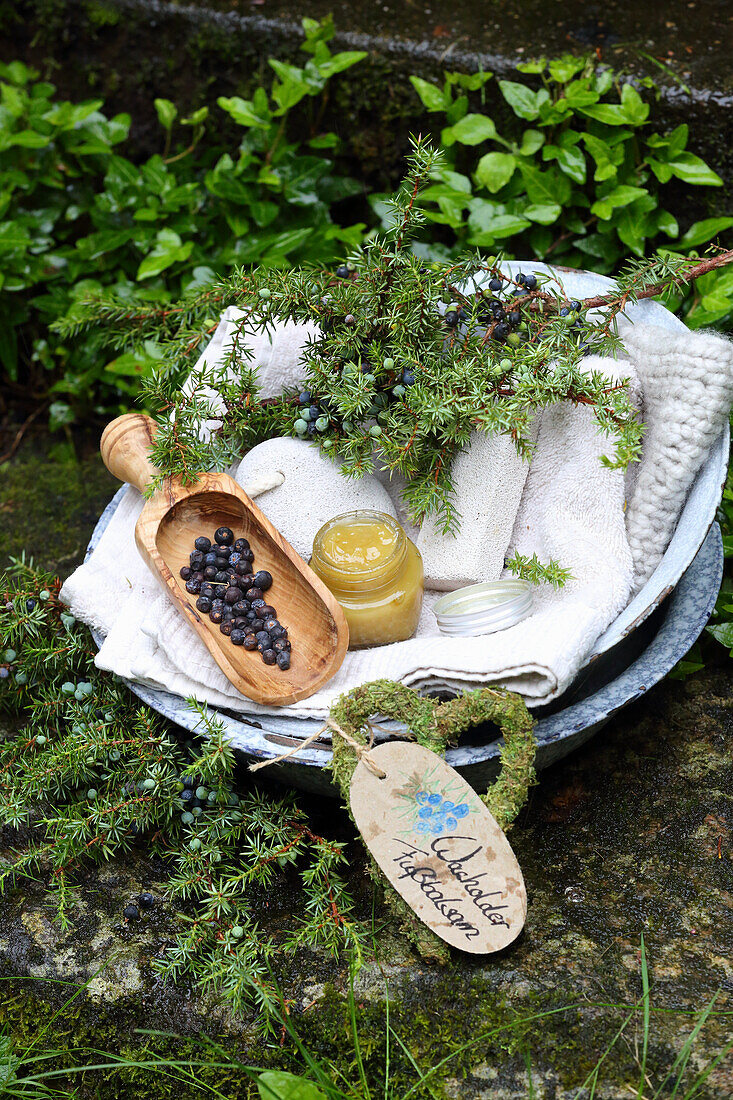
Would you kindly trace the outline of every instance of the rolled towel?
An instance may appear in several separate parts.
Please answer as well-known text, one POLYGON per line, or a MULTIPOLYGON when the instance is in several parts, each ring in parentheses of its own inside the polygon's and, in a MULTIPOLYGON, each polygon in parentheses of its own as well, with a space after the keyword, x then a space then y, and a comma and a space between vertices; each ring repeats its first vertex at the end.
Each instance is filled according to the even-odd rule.
POLYGON ((423 557, 427 587, 440 590, 451 590, 464 585, 497 579, 504 566, 504 561, 529 469, 529 462, 519 456, 513 443, 507 435, 476 432, 468 447, 457 455, 453 462, 451 474, 455 489, 455 505, 460 518, 460 535, 444 534, 437 518, 431 515, 424 520, 416 542, 423 557))
POLYGON ((257 505, 306 562, 310 558, 314 536, 322 525, 337 514, 360 509, 373 509, 396 517, 396 511, 387 492, 374 476, 357 479, 346 479, 336 465, 311 444, 304 441, 284 437, 268 440, 256 446, 243 457, 234 479, 247 491, 250 485, 262 486, 279 475, 280 483, 258 495, 257 505))

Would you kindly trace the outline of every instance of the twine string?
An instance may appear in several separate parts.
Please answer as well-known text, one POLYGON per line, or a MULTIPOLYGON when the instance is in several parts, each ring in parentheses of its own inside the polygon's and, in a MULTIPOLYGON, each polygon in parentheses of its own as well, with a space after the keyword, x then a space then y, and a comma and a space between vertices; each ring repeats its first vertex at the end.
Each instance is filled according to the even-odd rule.
POLYGON ((353 738, 342 729, 330 716, 323 726, 290 750, 269 760, 265 760, 249 765, 249 770, 254 773, 264 767, 281 762, 295 755, 318 740, 325 731, 329 728, 340 736, 344 742, 352 748, 360 761, 379 779, 386 779, 386 774, 374 761, 370 754, 374 741, 374 735, 373 730, 369 744, 365 745, 353 738))

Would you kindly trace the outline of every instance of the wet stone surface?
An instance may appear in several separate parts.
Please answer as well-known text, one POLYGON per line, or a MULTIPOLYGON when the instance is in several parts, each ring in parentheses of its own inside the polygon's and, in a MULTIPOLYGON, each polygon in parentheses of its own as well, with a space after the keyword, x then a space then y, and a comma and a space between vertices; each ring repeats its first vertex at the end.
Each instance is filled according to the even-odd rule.
MULTIPOLYGON (((573 1097, 626 1018, 632 1017, 606 1058, 598 1095, 613 1100, 635 1094, 643 1033, 640 1011, 631 1011, 642 995, 640 945, 643 934, 649 962, 651 1018, 647 1068, 655 1088, 661 1083, 704 1007, 717 992, 716 1010, 730 1012, 733 993, 730 798, 732 787, 733 686, 727 665, 686 680, 665 682, 601 731, 587 747, 543 774, 510 838, 525 876, 529 899, 528 923, 516 944, 497 956, 477 960, 454 953, 446 969, 424 964, 397 935, 365 875, 363 853, 356 842, 350 852, 350 878, 360 920, 376 923, 377 959, 367 958, 356 980, 357 1019, 368 1073, 382 1079, 386 1045, 385 988, 389 989, 391 1025, 423 1070, 453 1053, 434 1081, 435 1096, 525 1098, 531 1077, 535 1097, 573 1097)), ((77 911, 67 932, 54 921, 53 903, 40 883, 25 882, 0 902, 0 975, 9 978, 0 1001, 0 1025, 26 1039, 79 984, 89 983, 53 1031, 61 1051, 87 1045, 140 1060, 152 1042, 135 1029, 175 1032, 182 1040, 155 1040, 154 1050, 177 1054, 193 1051, 199 1034, 211 1034, 246 1061, 298 1068, 285 1048, 258 1040, 253 1019, 234 1018, 222 1004, 189 988, 161 984, 150 965, 181 925, 180 908, 166 897, 166 866, 140 850, 124 859, 84 872, 77 911), (156 902, 140 921, 124 922, 122 910, 142 890, 151 891, 156 902)), ((73 473, 27 448, 15 459, 0 486, 4 549, 30 544, 41 561, 69 571, 114 486, 95 457, 73 473), (49 492, 60 495, 55 517, 48 516, 49 492), (37 490, 42 473, 47 492, 37 490)), ((309 1048, 335 1061, 350 1080, 356 1081, 344 995, 349 983, 346 962, 304 952, 278 974, 298 1029, 309 1048)), ((109 1077, 81 1096, 124 1097, 127 1082, 139 1097, 198 1095, 133 1067, 109 1077)), ((274 895, 262 900, 257 916, 265 933, 298 917, 296 882, 286 877, 274 895)), ((724 1046, 731 1016, 713 1014, 698 1037, 690 1072, 698 1073, 724 1046)), ((302 795, 320 831, 348 830, 344 812, 302 795)), ((731 1062, 717 1065, 701 1096, 722 1100, 733 1093, 731 1062)), ((390 1057, 395 1085, 405 1093, 416 1075, 394 1039, 390 1057)), ((241 1076, 217 1070, 212 1078, 227 1096, 245 1096, 241 1076)), ((0 858, 18 837, 4 836, 0 858)))

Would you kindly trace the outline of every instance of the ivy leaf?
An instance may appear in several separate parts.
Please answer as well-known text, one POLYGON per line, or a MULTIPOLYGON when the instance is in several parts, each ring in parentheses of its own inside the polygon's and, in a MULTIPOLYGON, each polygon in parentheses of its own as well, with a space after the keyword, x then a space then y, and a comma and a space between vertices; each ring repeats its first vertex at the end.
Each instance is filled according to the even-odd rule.
POLYGON ((706 627, 706 631, 714 637, 719 642, 729 650, 733 650, 733 622, 729 622, 706 627))
POLYGON ((243 99, 237 96, 229 98, 225 97, 219 97, 216 102, 237 124, 248 127, 262 128, 268 124, 270 117, 264 117, 257 113, 252 101, 243 99))
POLYGON ((328 80, 333 76, 351 67, 367 57, 368 53, 364 51, 342 51, 317 65, 321 76, 328 80))
POLYGON ((521 147, 519 149, 519 154, 523 156, 530 156, 536 152, 543 144, 545 137, 540 131, 530 128, 523 132, 521 147))
POLYGON ((497 215, 491 218, 483 232, 474 233, 469 239, 470 244, 478 246, 492 245, 495 240, 515 235, 520 233, 531 225, 530 221, 518 215, 505 213, 497 215))
POLYGON ((523 209, 524 216, 534 222, 544 225, 549 225, 555 222, 560 216, 562 209, 560 205, 556 204, 533 204, 523 209))
POLYGON ((655 208, 655 200, 650 196, 646 196, 623 208, 616 225, 617 231, 621 240, 638 255, 643 256, 646 238, 653 234, 654 228, 649 219, 649 212, 655 208))
POLYGON ((175 263, 187 259, 193 248, 193 241, 183 244, 180 237, 175 231, 166 228, 158 231, 154 248, 142 261, 138 268, 137 279, 142 280, 159 274, 175 263))
POLYGON ((532 203, 542 205, 549 203, 563 206, 568 203, 571 195, 571 186, 567 178, 553 169, 543 172, 530 163, 522 162, 520 168, 529 199, 532 203))
POLYGON ((615 208, 626 206, 638 199, 649 194, 646 189, 627 185, 620 185, 598 200, 591 207, 591 213, 605 220, 610 218, 615 208))
POLYGON ((426 109, 431 112, 442 111, 446 109, 447 103, 450 99, 450 92, 447 100, 442 90, 435 85, 417 76, 410 76, 410 81, 426 109))
POLYGON ((498 81, 503 96, 516 115, 531 121, 539 116, 542 104, 549 102, 549 92, 544 88, 534 91, 523 84, 507 81, 498 81))
POLYGON ((624 108, 621 104, 615 104, 599 103, 592 106, 579 107, 579 111, 583 114, 598 121, 610 126, 625 125, 628 121, 624 108))
POLYGON ((556 82, 565 84, 584 69, 586 62, 585 57, 576 57, 570 54, 565 54, 558 58, 550 61, 549 66, 549 70, 550 78, 556 82))
POLYGON ((266 1071, 258 1075, 257 1086, 261 1100, 327 1100, 326 1094, 313 1082, 305 1078, 283 1071, 266 1071))
POLYGON ((632 85, 627 83, 623 86, 621 98, 622 105, 626 114, 626 119, 628 123, 636 127, 641 126, 646 120, 650 111, 650 106, 642 98, 637 91, 632 85))
POLYGON ((585 80, 578 80, 569 84, 564 93, 564 97, 569 109, 575 111, 584 106, 587 106, 598 102, 600 95, 597 90, 589 88, 585 80))
POLYGON ((674 175, 686 182, 696 185, 723 186, 723 179, 716 173, 700 158, 689 152, 683 152, 673 160, 668 162, 669 167, 674 175))
POLYGON ((209 109, 206 105, 196 110, 188 117, 181 119, 182 125, 191 126, 198 126, 208 118, 209 114, 209 109))
POLYGON ((679 226, 677 220, 669 211, 659 208, 656 214, 656 221, 657 229, 662 232, 671 237, 677 237, 679 233, 679 226))
POLYGON ((454 125, 443 130, 442 139, 444 144, 451 145, 458 141, 460 144, 473 146, 496 136, 496 127, 491 118, 478 114, 467 114, 454 125))
POLYGON ((615 176, 617 172, 617 168, 623 160, 623 148, 621 144, 613 146, 608 142, 588 133, 583 133, 582 138, 587 149, 597 165, 594 177, 597 182, 602 182, 615 176))
POLYGON ((733 226, 733 217, 720 217, 704 219, 693 224, 678 242, 679 248, 684 249, 693 248, 701 244, 706 243, 719 233, 733 226))
POLYGON ((581 113, 602 123, 613 126, 629 124, 635 127, 642 125, 648 116, 650 108, 642 99, 638 92, 629 84, 625 84, 622 91, 620 104, 597 103, 591 106, 581 106, 577 108, 581 113))
POLYGON ((476 181, 485 186, 493 193, 499 191, 511 178, 514 173, 517 162, 515 155, 497 152, 492 152, 483 156, 478 163, 475 174, 476 181))
POLYGON ((41 148, 47 146, 50 142, 50 137, 31 130, 25 130, 17 132, 4 134, 0 136, 0 150, 12 146, 17 146, 29 148, 41 148))
POLYGON ((658 160, 655 158, 648 157, 646 162, 660 183, 667 183, 672 177, 672 168, 667 162, 658 160))
POLYGON ((569 144, 565 147, 558 145, 547 145, 543 150, 543 160, 556 160, 562 171, 577 183, 581 184, 585 182, 586 176, 586 162, 582 151, 573 144, 569 144))
POLYGON ((160 124, 166 131, 170 130, 177 116, 178 112, 177 108, 173 102, 167 99, 159 98, 154 99, 154 105, 160 124))

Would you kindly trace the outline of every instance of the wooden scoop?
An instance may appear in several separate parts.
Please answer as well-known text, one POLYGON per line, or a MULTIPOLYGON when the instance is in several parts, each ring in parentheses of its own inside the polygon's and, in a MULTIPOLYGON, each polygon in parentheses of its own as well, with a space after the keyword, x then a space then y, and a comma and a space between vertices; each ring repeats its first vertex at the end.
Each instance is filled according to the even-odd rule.
MULTIPOLYGON (((234 480, 224 473, 202 473, 194 484, 184 486, 177 478, 167 478, 160 490, 147 501, 138 520, 135 533, 138 549, 191 626, 200 636, 224 674, 243 695, 261 704, 285 705, 310 696, 337 672, 349 645, 349 631, 343 610, 325 586, 234 480), (255 555, 254 568, 268 570, 274 579, 265 599, 274 606, 292 644, 290 669, 284 671, 264 663, 260 653, 235 646, 206 615, 195 608, 197 597, 188 593, 178 571, 188 565, 195 538, 202 534, 210 538, 221 525, 232 528, 236 538, 247 538, 255 555)), ((149 417, 127 413, 109 424, 102 435, 100 449, 104 463, 113 475, 143 491, 157 473, 147 455, 157 427, 149 417)))

